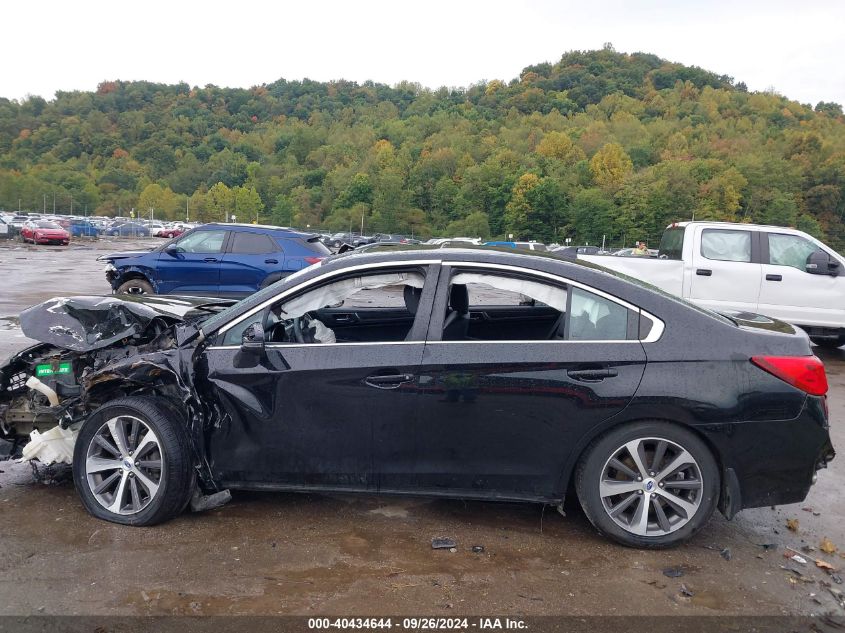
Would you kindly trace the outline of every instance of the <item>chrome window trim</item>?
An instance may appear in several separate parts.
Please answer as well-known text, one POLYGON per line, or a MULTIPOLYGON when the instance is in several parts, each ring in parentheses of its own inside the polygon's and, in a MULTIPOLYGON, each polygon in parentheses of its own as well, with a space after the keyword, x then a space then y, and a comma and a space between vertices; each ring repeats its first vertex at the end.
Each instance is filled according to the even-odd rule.
MULTIPOLYGON (((350 347, 369 346, 380 345, 378 346, 393 345, 425 345, 426 341, 397 341, 391 342, 387 341, 369 342, 351 342, 329 343, 271 343, 265 345, 265 349, 315 348, 346 346, 350 347)), ((219 346, 209 346, 207 350, 240 350, 240 346, 236 345, 223 345, 219 346)))
MULTIPOLYGON (((216 334, 222 334, 272 304, 316 283, 351 272, 376 268, 389 268, 408 265, 447 265, 451 267, 464 267, 503 270, 542 277, 582 289, 602 297, 628 309, 636 312, 652 321, 652 327, 647 337, 643 339, 627 340, 534 341, 516 340, 488 341, 410 341, 388 342, 355 342, 315 344, 287 344, 267 345, 268 348, 276 349, 319 345, 324 346, 397 345, 405 344, 482 343, 502 343, 511 344, 542 343, 604 343, 608 344, 623 343, 653 343, 660 340, 666 326, 663 321, 650 313, 619 298, 593 287, 559 275, 513 265, 482 262, 450 261, 424 259, 390 262, 378 262, 347 267, 326 273, 316 278, 299 284, 265 301, 217 330, 216 334)), ((240 346, 211 346, 207 349, 240 349, 240 346)))
MULTIPOLYGON (((270 305, 295 293, 311 285, 333 277, 351 272, 373 268, 394 268, 398 266, 413 265, 437 265, 442 264, 442 260, 408 260, 392 262, 378 262, 346 267, 338 270, 325 273, 311 280, 303 282, 285 291, 274 296, 253 308, 234 320, 216 330, 216 334, 222 334, 270 305)), ((208 337, 211 334, 203 334, 208 337)), ((224 348, 229 346, 221 346, 224 348)))
MULTIPOLYGON (((444 264, 453 267, 463 266, 461 267, 486 268, 504 270, 543 277, 552 280, 564 283, 569 286, 573 286, 604 298, 648 318, 653 324, 648 336, 644 339, 628 340, 622 340, 556 341, 544 341, 548 342, 598 342, 611 343, 630 342, 653 343, 660 339, 665 328, 663 321, 650 313, 615 296, 593 287, 556 274, 514 266, 509 264, 483 263, 456 261, 449 261, 444 264)), ((437 341, 441 342, 468 342, 466 341, 437 341)), ((533 341, 511 341, 524 343, 533 341)))

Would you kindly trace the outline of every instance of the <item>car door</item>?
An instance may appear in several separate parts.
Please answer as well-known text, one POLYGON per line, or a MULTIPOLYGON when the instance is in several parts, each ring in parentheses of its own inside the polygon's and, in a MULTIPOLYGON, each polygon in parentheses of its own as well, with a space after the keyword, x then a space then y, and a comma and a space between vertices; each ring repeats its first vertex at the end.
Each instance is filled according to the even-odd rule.
POLYGON ((466 264, 443 267, 419 376, 421 396, 416 433, 412 440, 417 459, 407 464, 409 480, 417 490, 480 497, 551 499, 560 497, 560 481, 571 452, 586 432, 621 411, 635 394, 647 360, 641 343, 636 340, 639 314, 635 309, 561 280, 510 267, 482 267, 466 264), (493 338, 476 324, 490 326, 474 316, 490 309, 479 303, 470 285, 487 276, 487 291, 495 302, 503 302, 503 288, 511 288, 510 315, 501 327, 514 339, 493 338), (445 338, 461 305, 454 286, 467 286, 468 320, 465 336, 445 338), (541 331, 535 326, 551 307, 558 317, 541 331), (514 282, 533 282, 531 286, 512 286, 514 282), (524 319, 514 313, 524 309, 524 319))
MULTIPOLYGON (((208 446, 213 474, 227 485, 239 487, 314 488, 373 490, 392 486, 389 465, 404 458, 395 451, 406 446, 401 437, 413 432, 418 412, 418 389, 416 384, 430 312, 420 308, 431 303, 436 287, 437 266, 413 264, 423 283, 422 297, 408 329, 400 337, 392 333, 379 340, 364 342, 297 343, 273 341, 274 328, 270 328, 264 356, 256 360, 247 358, 235 342, 248 324, 263 318, 260 314, 243 320, 217 335, 216 343, 205 350, 203 364, 212 402, 224 412, 223 421, 208 433, 208 446)), ((296 314, 287 297, 295 301, 321 291, 327 279, 358 280, 384 273, 377 265, 347 278, 336 271, 306 284, 306 288, 285 291, 276 301, 283 315, 296 314)), ((267 311, 276 312, 272 299, 267 311)), ((397 270, 394 263, 389 274, 397 270)))
POLYGON ((220 282, 219 295, 224 296, 245 296, 258 290, 269 271, 283 270, 285 255, 278 243, 267 234, 256 231, 238 229, 231 231, 231 236, 220 266, 220 282))
POLYGON ((697 227, 695 239, 698 248, 693 249, 690 299, 695 303, 714 310, 738 310, 756 312, 759 298, 762 274, 759 252, 759 233, 753 230, 697 227))
POLYGON ((220 279, 220 266, 223 255, 227 233, 225 229, 194 230, 161 252, 156 267, 156 274, 159 294, 175 294, 216 296, 219 291, 220 279))
POLYGON ((763 262, 762 266, 763 280, 760 295, 758 312, 796 324, 840 328, 845 322, 845 278, 842 274, 830 275, 809 273, 806 268, 808 257, 820 248, 805 237, 787 233, 765 232, 761 234, 763 241, 763 262))

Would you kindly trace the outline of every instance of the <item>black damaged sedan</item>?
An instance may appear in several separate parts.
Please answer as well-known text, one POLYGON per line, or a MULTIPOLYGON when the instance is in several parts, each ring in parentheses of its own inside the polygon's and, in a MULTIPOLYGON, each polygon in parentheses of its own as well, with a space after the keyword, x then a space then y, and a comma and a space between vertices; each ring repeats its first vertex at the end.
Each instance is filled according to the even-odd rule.
POLYGON ((87 511, 100 518, 129 525, 148 525, 225 501, 230 489, 372 492, 562 504, 566 494, 575 494, 595 528, 625 545, 662 548, 683 541, 703 527, 717 508, 729 518, 744 508, 800 502, 834 453, 829 439, 825 373, 804 332, 753 313, 721 314, 707 311, 589 264, 482 249, 411 249, 341 255, 304 270, 238 303, 170 297, 81 297, 52 300, 21 314, 23 333, 44 342, 13 357, 0 373, 0 430, 12 455, 19 454, 33 430, 66 429, 74 443, 74 482, 87 511))

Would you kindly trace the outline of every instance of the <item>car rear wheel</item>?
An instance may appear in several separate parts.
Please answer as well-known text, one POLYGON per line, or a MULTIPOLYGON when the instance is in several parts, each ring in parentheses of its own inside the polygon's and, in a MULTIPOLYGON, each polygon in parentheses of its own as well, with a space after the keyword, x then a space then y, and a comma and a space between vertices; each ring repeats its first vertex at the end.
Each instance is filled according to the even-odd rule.
POLYGON ((688 430, 666 422, 640 422, 614 429, 591 444, 580 461, 575 474, 575 487, 584 512, 593 525, 601 532, 625 545, 642 548, 661 548, 673 546, 691 537, 709 521, 717 504, 720 487, 719 469, 711 452, 704 442, 688 430))
POLYGON ((135 278, 137 279, 131 279, 121 284, 117 289, 117 293, 122 294, 153 294, 154 292, 152 285, 144 279, 135 278))
POLYGON ((173 518, 184 509, 192 492, 193 476, 189 446, 183 423, 173 411, 149 397, 126 397, 109 402, 98 409, 82 426, 75 445, 73 464, 74 483, 85 507, 94 517, 117 523, 132 525, 151 525, 173 518))

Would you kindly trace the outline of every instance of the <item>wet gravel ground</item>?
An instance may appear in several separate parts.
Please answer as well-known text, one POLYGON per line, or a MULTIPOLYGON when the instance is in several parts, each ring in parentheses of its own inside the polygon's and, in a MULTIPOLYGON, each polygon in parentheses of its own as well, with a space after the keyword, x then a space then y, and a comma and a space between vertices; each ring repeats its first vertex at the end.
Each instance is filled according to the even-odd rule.
MULTIPOLYGON (((803 504, 745 511, 730 523, 719 515, 694 540, 672 551, 648 552, 622 548, 597 535, 574 503, 568 503, 565 519, 553 509, 530 505, 369 496, 237 493, 231 504, 205 514, 186 514, 166 524, 150 528, 125 528, 93 519, 84 512, 70 481, 49 484, 36 482, 28 464, 0 463, 0 614, 333 614, 337 615, 424 614, 711 615, 845 614, 830 591, 845 586, 814 564, 815 558, 845 568, 845 557, 818 550, 823 537, 845 552, 845 504, 840 491, 845 483, 845 458, 835 459, 803 504), (432 537, 447 536, 457 540, 457 551, 431 549, 432 537), (786 560, 787 547, 798 551, 808 564, 786 560), (787 529, 787 519, 798 519, 797 532, 787 529)), ((157 243, 99 240, 59 248, 0 243, 0 359, 28 344, 17 327, 16 315, 25 307, 56 295, 109 293, 97 254, 157 243)), ((845 349, 831 351, 816 350, 828 368, 834 446, 845 447, 845 349)))

